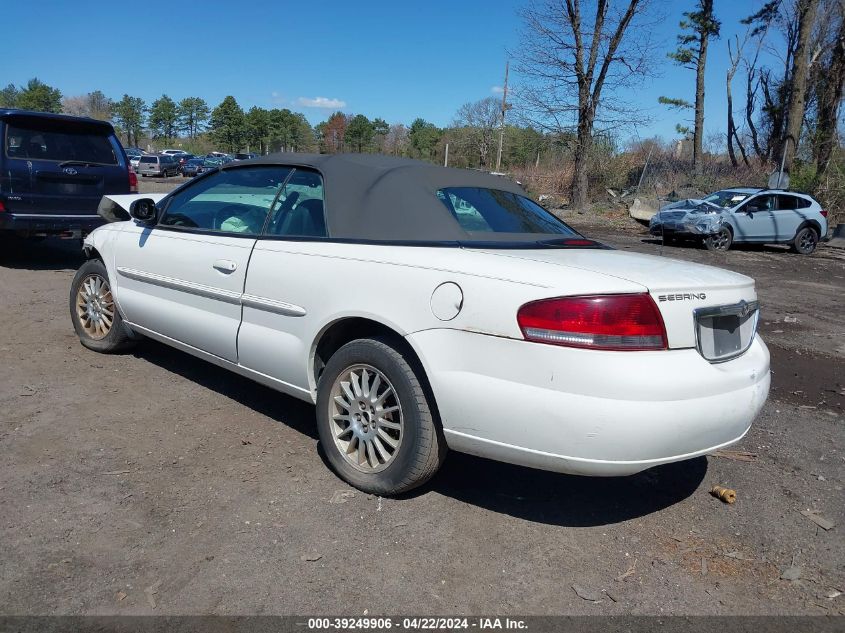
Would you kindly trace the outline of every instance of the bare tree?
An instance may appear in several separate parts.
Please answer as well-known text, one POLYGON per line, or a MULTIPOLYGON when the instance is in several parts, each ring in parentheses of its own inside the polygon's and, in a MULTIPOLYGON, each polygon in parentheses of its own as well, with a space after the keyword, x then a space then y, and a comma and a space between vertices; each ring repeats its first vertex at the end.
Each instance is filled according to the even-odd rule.
POLYGON ((94 118, 102 120, 110 120, 113 107, 113 102, 100 91, 95 91, 84 95, 74 96, 70 96, 62 98, 62 112, 76 116, 82 116, 94 118))
POLYGON ((786 117, 785 133, 782 146, 784 169, 788 171, 791 167, 796 153, 804 116, 806 95, 811 53, 809 44, 812 34, 819 0, 798 0, 798 37, 793 60, 793 65, 789 85, 789 96, 786 117))
POLYGON ((735 142, 741 154, 744 164, 748 166, 749 162, 743 145, 739 137, 733 115, 732 81, 737 71, 742 58, 742 51, 748 40, 749 35, 747 31, 741 43, 739 37, 735 35, 735 52, 732 48, 730 38, 728 41, 728 49, 730 64, 726 73, 727 124, 727 150, 732 164, 735 168, 738 164, 734 148, 735 142))
POLYGON ((400 123, 390 125, 389 130, 384 139, 384 145, 383 152, 396 156, 401 156, 406 154, 409 141, 409 136, 408 129, 400 123))
POLYGON ((619 90, 633 86, 635 79, 649 74, 649 63, 653 57, 650 38, 651 29, 642 24, 647 12, 648 0, 597 0, 593 3, 580 0, 536 0, 520 13, 524 23, 520 46, 513 53, 517 71, 525 81, 513 91, 523 119, 546 130, 561 134, 575 127, 574 169, 570 204, 578 209, 586 206, 588 194, 588 162, 596 123, 605 124, 643 116, 620 99, 619 90), (609 98, 602 97, 605 91, 610 94, 609 98))
POLYGON ((834 7, 833 15, 839 22, 832 41, 827 45, 831 52, 826 64, 818 70, 815 83, 816 99, 816 126, 813 146, 817 180, 821 181, 827 171, 834 148, 837 143, 837 124, 839 120, 840 107, 845 89, 845 0, 837 0, 834 7))
POLYGON ((479 101, 465 104, 459 109, 453 125, 462 131, 462 140, 469 150, 477 156, 481 167, 489 167, 491 156, 495 143, 496 130, 500 123, 501 107, 499 100, 494 97, 489 97, 479 101))

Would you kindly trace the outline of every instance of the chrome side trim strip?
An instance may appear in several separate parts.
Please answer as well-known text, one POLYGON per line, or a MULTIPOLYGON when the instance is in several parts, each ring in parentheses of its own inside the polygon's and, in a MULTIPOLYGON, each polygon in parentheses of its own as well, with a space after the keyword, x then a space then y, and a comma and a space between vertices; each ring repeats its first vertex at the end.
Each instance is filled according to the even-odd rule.
POLYGON ((302 317, 306 315, 306 311, 303 307, 280 301, 249 294, 244 294, 241 299, 242 306, 276 313, 286 316, 302 317))
POLYGON ((119 275, 131 279, 167 288, 221 301, 228 303, 237 304, 286 316, 301 317, 306 315, 306 310, 301 306, 259 296, 239 293, 143 271, 118 266, 117 271, 119 275))
POLYGON ((241 298, 241 293, 229 291, 213 287, 156 274, 122 267, 118 267, 117 271, 119 275, 138 281, 144 282, 163 287, 233 304, 240 304, 241 298))

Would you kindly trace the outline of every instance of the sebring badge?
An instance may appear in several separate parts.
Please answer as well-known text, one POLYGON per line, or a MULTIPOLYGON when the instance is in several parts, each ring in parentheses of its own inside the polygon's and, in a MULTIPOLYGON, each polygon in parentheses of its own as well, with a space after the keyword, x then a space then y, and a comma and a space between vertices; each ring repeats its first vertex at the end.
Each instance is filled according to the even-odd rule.
POLYGON ((706 293, 702 292, 700 293, 683 293, 664 295, 659 295, 657 299, 661 302, 668 301, 699 300, 706 300, 706 293))

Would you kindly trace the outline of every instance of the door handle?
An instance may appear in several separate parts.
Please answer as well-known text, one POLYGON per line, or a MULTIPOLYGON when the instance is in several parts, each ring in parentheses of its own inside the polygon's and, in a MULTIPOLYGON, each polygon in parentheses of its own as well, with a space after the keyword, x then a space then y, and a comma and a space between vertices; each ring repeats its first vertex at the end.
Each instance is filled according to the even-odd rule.
POLYGON ((213 264, 213 268, 221 272, 226 273, 230 273, 234 272, 237 268, 236 262, 230 260, 222 259, 217 259, 213 264))

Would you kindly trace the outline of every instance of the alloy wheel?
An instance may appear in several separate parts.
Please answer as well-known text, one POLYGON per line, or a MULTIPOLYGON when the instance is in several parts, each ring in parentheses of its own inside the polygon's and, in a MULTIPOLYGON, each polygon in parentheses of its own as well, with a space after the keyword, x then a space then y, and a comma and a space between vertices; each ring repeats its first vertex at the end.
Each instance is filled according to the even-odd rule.
POLYGON ((799 239, 799 248, 803 253, 809 252, 813 250, 816 244, 816 238, 815 233, 811 230, 804 230, 799 239))
POLYGON ((726 250, 729 243, 729 234, 727 229, 722 229, 717 233, 711 236, 712 243, 715 250, 726 250))
POLYGON ((114 302, 108 281, 98 274, 91 274, 84 278, 77 291, 76 304, 76 314, 83 329, 90 338, 100 340, 106 337, 111 329, 114 319, 114 302))
POLYGON ((403 425, 402 410, 396 391, 386 375, 372 365, 356 364, 343 370, 334 382, 330 393, 329 410, 330 429, 337 449, 352 466, 361 472, 370 473, 380 472, 389 466, 398 453, 403 437, 403 425))

